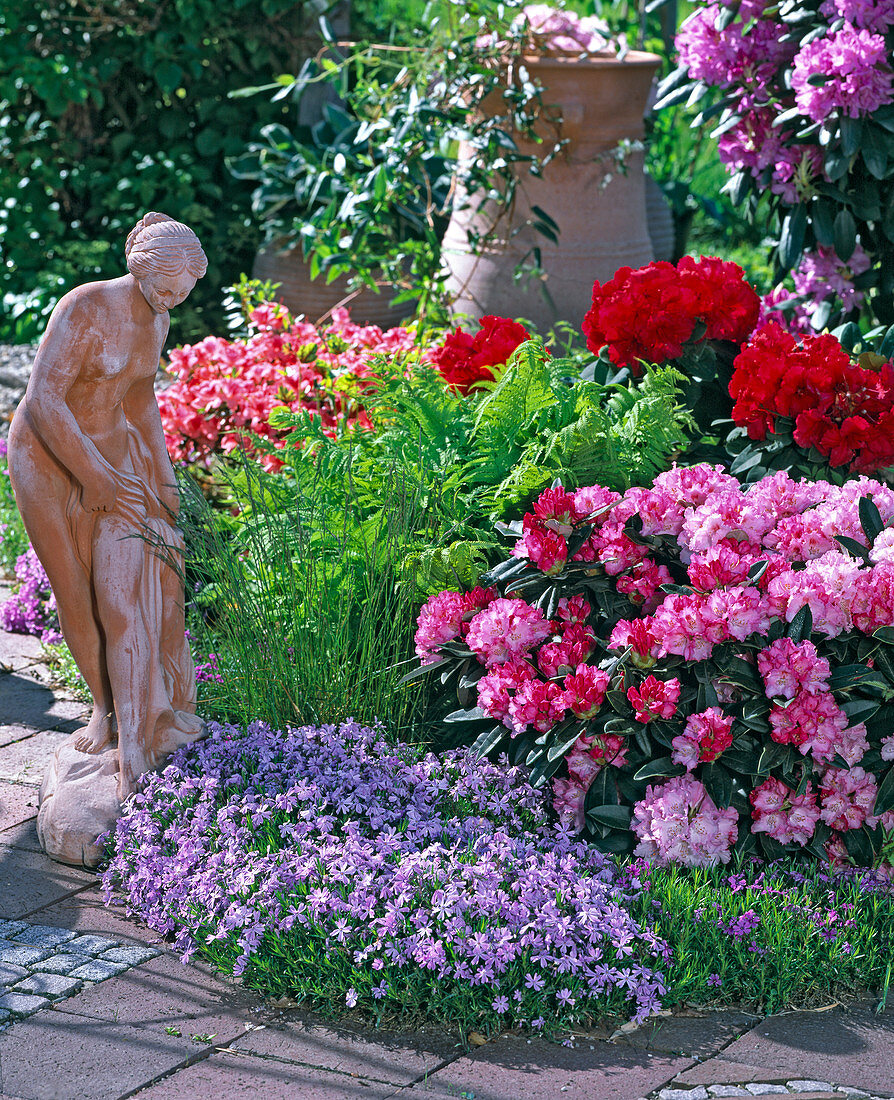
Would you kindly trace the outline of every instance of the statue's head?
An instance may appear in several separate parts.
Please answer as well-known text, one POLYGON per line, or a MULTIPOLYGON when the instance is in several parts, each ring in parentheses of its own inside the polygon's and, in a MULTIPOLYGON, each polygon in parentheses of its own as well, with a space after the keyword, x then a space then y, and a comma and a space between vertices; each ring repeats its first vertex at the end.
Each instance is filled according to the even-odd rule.
POLYGON ((125 248, 127 267, 136 280, 145 299, 156 314, 166 312, 184 300, 207 269, 207 259, 196 234, 186 225, 158 212, 149 212, 137 223, 128 236, 125 248))

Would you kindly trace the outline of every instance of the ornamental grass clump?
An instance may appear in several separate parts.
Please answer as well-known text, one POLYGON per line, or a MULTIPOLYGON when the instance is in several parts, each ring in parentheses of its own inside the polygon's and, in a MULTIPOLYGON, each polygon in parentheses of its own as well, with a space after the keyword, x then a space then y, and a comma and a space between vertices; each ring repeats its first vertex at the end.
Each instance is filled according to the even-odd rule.
POLYGON ((559 485, 543 493, 521 523, 506 529, 518 537, 510 557, 481 578, 489 587, 462 594, 446 591, 430 598, 420 613, 415 641, 422 667, 410 676, 439 672, 443 691, 455 692, 461 707, 446 718, 484 753, 504 748, 514 764, 528 764, 535 785, 552 779, 555 810, 571 828, 588 831, 604 851, 634 853, 662 862, 709 867, 757 851, 769 858, 806 851, 822 860, 869 865, 890 861, 894 805, 894 489, 863 476, 837 487, 827 482, 797 482, 781 471, 745 487, 721 468, 701 465, 660 474, 650 488, 614 493, 598 485, 568 493, 559 485))
POLYGON ((349 723, 276 731, 258 722, 243 729, 212 723, 207 741, 174 755, 161 774, 152 774, 117 823, 103 880, 107 899, 120 892, 130 912, 173 939, 185 960, 198 953, 267 995, 293 997, 321 1009, 356 1008, 370 1016, 436 1020, 489 1032, 511 1026, 550 1030, 622 1011, 640 1020, 660 1005, 665 945, 628 913, 629 894, 639 889, 598 852, 551 825, 547 806, 519 769, 475 759, 465 750, 437 756, 385 740, 383 730, 349 723))

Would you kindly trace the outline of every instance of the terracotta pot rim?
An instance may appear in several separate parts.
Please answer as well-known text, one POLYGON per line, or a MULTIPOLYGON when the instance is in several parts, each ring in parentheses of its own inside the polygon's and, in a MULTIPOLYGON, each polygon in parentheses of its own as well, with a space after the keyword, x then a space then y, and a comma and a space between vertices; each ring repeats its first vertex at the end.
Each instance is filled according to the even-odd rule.
POLYGON ((524 54, 521 59, 524 63, 542 66, 555 66, 559 67, 576 66, 597 68, 618 67, 643 67, 661 64, 659 55, 643 51, 630 50, 620 59, 616 53, 608 51, 590 54, 583 54, 572 51, 562 51, 554 50, 546 53, 532 54, 524 54))

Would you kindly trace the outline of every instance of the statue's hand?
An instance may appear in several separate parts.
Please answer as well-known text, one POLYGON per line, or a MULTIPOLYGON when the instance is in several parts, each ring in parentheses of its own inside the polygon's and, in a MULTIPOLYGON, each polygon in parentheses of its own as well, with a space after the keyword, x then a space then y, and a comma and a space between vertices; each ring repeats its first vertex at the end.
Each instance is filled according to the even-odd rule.
POLYGON ((118 491, 118 482, 114 476, 102 470, 97 470, 89 482, 81 486, 81 503, 84 509, 89 512, 102 511, 108 512, 113 510, 117 499, 118 491))

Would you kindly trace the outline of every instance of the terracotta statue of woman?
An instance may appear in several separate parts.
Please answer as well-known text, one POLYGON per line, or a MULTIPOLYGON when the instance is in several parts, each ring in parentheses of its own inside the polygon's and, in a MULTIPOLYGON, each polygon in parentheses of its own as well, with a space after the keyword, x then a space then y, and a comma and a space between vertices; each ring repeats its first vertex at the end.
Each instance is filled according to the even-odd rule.
POLYGON ((68 746, 83 754, 106 754, 117 745, 117 795, 120 800, 132 792, 140 775, 156 767, 173 749, 202 735, 202 723, 195 715, 194 669, 184 634, 183 590, 178 568, 183 543, 176 525, 179 503, 174 472, 167 454, 153 384, 169 326, 169 310, 185 300, 208 265, 199 241, 190 228, 161 213, 147 213, 128 235, 125 250, 128 275, 80 286, 64 296, 53 311, 37 354, 26 393, 14 417, 9 436, 9 473, 27 532, 55 592, 61 630, 94 699, 89 724, 72 735, 68 746))

